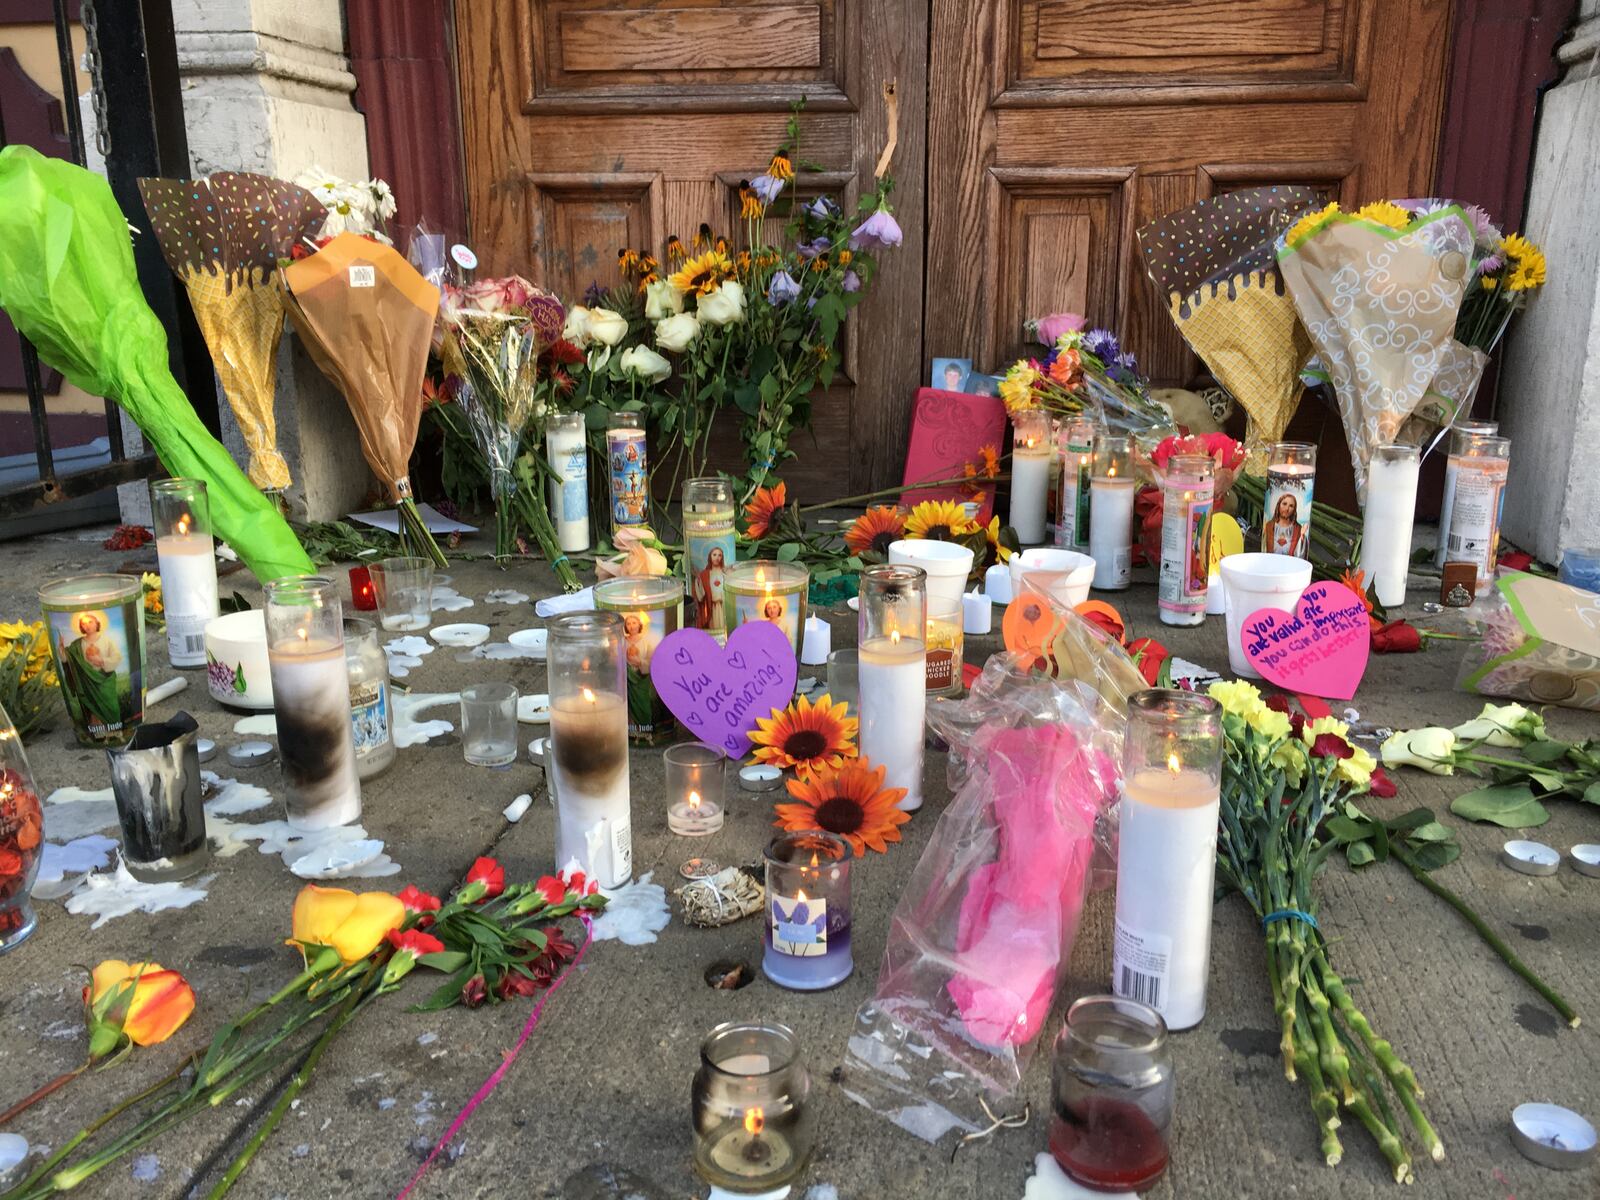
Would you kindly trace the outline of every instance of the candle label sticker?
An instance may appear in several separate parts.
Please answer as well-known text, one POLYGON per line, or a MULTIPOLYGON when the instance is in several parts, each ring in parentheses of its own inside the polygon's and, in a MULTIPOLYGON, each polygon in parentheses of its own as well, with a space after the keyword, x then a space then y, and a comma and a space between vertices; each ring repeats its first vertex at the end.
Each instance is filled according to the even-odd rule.
POLYGON ((671 711, 657 693, 651 681, 652 662, 664 638, 682 627, 682 601, 669 607, 650 609, 615 609, 622 614, 627 685, 628 729, 631 738, 655 740, 672 732, 676 725, 671 711))
POLYGON ((572 448, 561 454, 555 468, 562 479, 558 486, 559 507, 558 520, 565 522, 586 521, 588 516, 587 489, 587 448, 580 439, 572 448))
POLYGON ((733 598, 736 628, 742 628, 748 624, 767 623, 781 630, 785 635, 792 655, 799 644, 800 624, 800 612, 803 596, 798 592, 785 593, 770 592, 766 593, 734 593, 733 598))
POLYGON ((1276 470, 1269 467, 1265 495, 1261 548, 1262 552, 1306 558, 1312 498, 1315 477, 1313 472, 1276 470))
POLYGON ((353 741, 357 758, 366 757, 386 745, 390 739, 388 685, 380 680, 352 684, 349 689, 353 741))
POLYGON ((1203 613, 1208 588, 1210 568, 1210 523, 1214 499, 1209 489, 1203 494, 1171 508, 1174 498, 1169 495, 1162 525, 1161 556, 1158 589, 1158 605, 1164 611, 1187 614, 1203 613))
POLYGON ((45 611, 63 699, 82 743, 122 746, 142 719, 144 706, 142 597, 137 596, 122 603, 92 608, 45 611))
POLYGON ((205 657, 204 626, 217 616, 216 612, 189 614, 176 613, 169 610, 165 614, 167 629, 169 657, 175 665, 198 665, 205 657))
POLYGON ((688 623, 693 627, 711 631, 721 639, 725 636, 726 617, 724 579, 726 568, 735 558, 734 510, 729 509, 723 513, 690 518, 690 527, 686 533, 686 559, 691 607, 688 623))
POLYGON ((1312 584, 1301 595, 1291 612, 1263 608, 1246 617, 1240 633, 1242 647, 1252 665, 1266 680, 1286 690, 1331 699, 1353 699, 1366 667, 1370 650, 1370 621, 1364 599, 1343 584, 1326 581, 1312 584))
POLYGON ((773 894, 769 908, 772 946, 776 952, 796 957, 823 956, 827 950, 827 903, 825 898, 808 898, 802 894, 792 897, 773 894))
POLYGON ((646 520, 649 491, 648 454, 645 435, 640 429, 607 430, 606 439, 614 525, 620 526, 643 525, 646 520))
POLYGON ((747 733, 756 728, 756 721, 786 707, 793 696, 797 670, 794 650, 780 628, 759 620, 736 628, 722 647, 704 630, 684 629, 668 635, 657 648, 651 663, 653 685, 667 706, 697 739, 738 760, 752 749, 747 733))
POLYGON ((612 877, 618 885, 632 877, 631 823, 626 818, 609 822, 611 842, 612 877))
POLYGON ((1445 562, 1470 562, 1476 567, 1480 581, 1486 581, 1493 576, 1508 464, 1503 460, 1474 460, 1485 465, 1463 466, 1456 471, 1456 483, 1446 539, 1445 562))
POLYGON ((960 682, 960 664, 964 656, 964 629, 961 621, 929 620, 927 628, 925 664, 926 676, 926 691, 932 693, 952 690, 960 682))
POLYGON ((1172 940, 1170 936, 1136 931, 1117 920, 1115 924, 1113 969, 1112 974, 1114 995, 1131 999, 1160 1011, 1166 998, 1166 983, 1171 960, 1172 940))

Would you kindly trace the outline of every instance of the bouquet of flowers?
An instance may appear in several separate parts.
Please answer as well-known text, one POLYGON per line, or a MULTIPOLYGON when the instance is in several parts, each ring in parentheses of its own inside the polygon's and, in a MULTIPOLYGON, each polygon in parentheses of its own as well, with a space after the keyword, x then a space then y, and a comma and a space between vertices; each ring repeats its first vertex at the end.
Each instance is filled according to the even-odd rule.
MULTIPOLYGON (((1139 433, 1173 427, 1170 411, 1151 396, 1147 380, 1140 374, 1135 356, 1122 348, 1114 333, 1104 329, 1066 328, 1051 343, 1044 358, 1019 359, 1005 372, 999 391, 1009 413, 1042 408, 1057 416, 1075 416, 1086 412, 1101 424, 1120 432, 1139 433)), ((1053 333, 1055 318, 1047 318, 1035 327, 1053 333)))
POLYGON ((355 233, 386 245, 392 245, 387 222, 396 214, 397 206, 392 189, 386 181, 376 178, 360 181, 348 181, 316 165, 293 180, 324 206, 326 214, 315 237, 318 242, 345 232, 355 233))
POLYGON ((1134 454, 1136 465, 1145 481, 1135 500, 1139 532, 1139 544, 1148 562, 1159 563, 1161 559, 1160 546, 1164 507, 1164 486, 1169 462, 1175 457, 1196 456, 1210 458, 1213 464, 1214 510, 1219 512, 1247 460, 1244 446, 1225 434, 1215 433, 1204 435, 1168 435, 1146 453, 1138 438, 1134 440, 1134 454))

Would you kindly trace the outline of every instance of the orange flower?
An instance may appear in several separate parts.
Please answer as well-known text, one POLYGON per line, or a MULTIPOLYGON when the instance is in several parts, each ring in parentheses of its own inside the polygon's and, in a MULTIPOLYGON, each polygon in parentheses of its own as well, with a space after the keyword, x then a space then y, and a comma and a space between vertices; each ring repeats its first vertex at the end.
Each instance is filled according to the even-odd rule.
POLYGON ((899 826, 910 820, 910 814, 895 807, 906 794, 905 788, 884 788, 886 767, 873 767, 866 759, 848 763, 838 769, 816 772, 809 780, 793 780, 786 784, 789 792, 799 803, 777 805, 775 826, 790 832, 824 830, 846 838, 859 856, 868 848, 885 853, 888 843, 901 841, 899 826))
POLYGON ((1343 572, 1340 578, 1341 583, 1362 598, 1368 612, 1371 613, 1374 607, 1372 598, 1367 594, 1364 571, 1351 569, 1343 572))
POLYGON ((91 1061, 97 1061, 117 1051, 130 1042, 144 1047, 165 1041, 185 1023, 195 1008, 194 991, 180 973, 166 969, 157 963, 129 963, 119 960, 105 960, 93 970, 91 985, 83 989, 83 998, 88 1010, 91 1061))
POLYGON ((1068 389, 1075 388, 1081 377, 1081 364, 1079 354, 1075 349, 1060 349, 1049 365, 1048 373, 1055 382, 1068 389))
POLYGON ((997 446, 991 444, 980 447, 979 456, 981 472, 985 478, 996 479, 999 473, 999 452, 997 446))
POLYGON ((823 769, 837 770, 846 759, 857 758, 858 751, 854 741, 858 728, 858 720, 846 716, 848 706, 844 701, 834 705, 830 695, 825 694, 814 704, 803 694, 782 711, 773 708, 771 718, 756 718, 757 729, 747 734, 756 748, 753 756, 756 761, 784 768, 793 767, 800 779, 813 779, 823 769))
POLYGON ((786 154, 780 152, 772 157, 767 173, 775 178, 786 181, 791 180, 795 177, 791 161, 786 154))
POLYGON ((860 555, 869 551, 887 557, 889 544, 904 537, 906 521, 905 515, 896 506, 873 506, 854 522, 844 536, 845 545, 853 554, 860 555))
POLYGON ((675 233, 668 237, 666 245, 666 255, 669 265, 675 265, 681 262, 687 257, 687 253, 680 238, 675 233))
POLYGON ((761 218, 764 214, 764 209, 755 192, 750 187, 742 187, 739 192, 741 207, 741 219, 745 220, 761 218))
POLYGON ((786 484, 780 480, 773 488, 758 488, 753 498, 744 508, 748 535, 755 540, 763 537, 770 531, 773 521, 786 504, 786 484))

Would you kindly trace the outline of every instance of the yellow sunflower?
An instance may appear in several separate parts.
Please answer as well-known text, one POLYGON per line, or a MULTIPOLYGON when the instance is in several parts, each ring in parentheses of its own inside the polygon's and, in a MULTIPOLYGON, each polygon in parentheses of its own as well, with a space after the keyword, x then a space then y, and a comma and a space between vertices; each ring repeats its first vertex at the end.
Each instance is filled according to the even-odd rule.
POLYGON ((1413 220, 1413 213, 1388 200, 1378 200, 1365 205, 1356 212, 1356 217, 1397 230, 1404 229, 1413 220))
POLYGON ((896 506, 873 506, 854 522, 843 538, 847 547, 855 555, 871 552, 887 557, 889 544, 905 536, 906 517, 896 506))
POLYGON ((794 768, 799 779, 812 779, 823 769, 836 770, 848 759, 857 758, 858 750, 855 742, 859 720, 846 716, 848 707, 845 702, 833 703, 829 694, 823 694, 814 706, 806 696, 800 696, 784 710, 773 709, 771 718, 757 718, 757 728, 747 734, 755 747, 754 760, 783 768, 794 768))
POLYGON ((929 500, 915 504, 906 520, 904 536, 911 539, 926 539, 948 541, 976 531, 977 526, 967 516, 962 504, 949 500, 929 500))
POLYGON ((1546 260, 1541 250, 1533 243, 1519 234, 1511 234, 1505 240, 1502 247, 1512 268, 1507 283, 1510 290, 1515 291, 1530 290, 1546 283, 1546 260))
POLYGON ((774 487, 759 487, 754 496, 744 509, 747 525, 747 534, 754 539, 764 537, 770 530, 774 520, 786 505, 786 484, 780 480, 774 487))
POLYGON ((1001 526, 1000 519, 997 515, 992 517, 985 531, 986 538, 995 556, 995 561, 1002 563, 1007 563, 1014 552, 1003 544, 1000 539, 1000 532, 1001 526))
POLYGON ((725 254, 712 250, 695 255, 690 258, 675 272, 670 276, 670 282, 680 293, 704 296, 714 291, 731 270, 731 263, 725 254))
POLYGON ((1325 219, 1342 211, 1338 202, 1334 200, 1324 207, 1301 218, 1291 228, 1286 239, 1288 245, 1292 247, 1316 229, 1325 219))
POLYGON ((873 768, 866 759, 851 762, 836 770, 823 770, 807 780, 792 780, 786 785, 790 794, 798 803, 776 805, 776 826, 788 832, 827 831, 847 839, 858 856, 868 848, 885 853, 888 843, 901 841, 899 826, 910 820, 910 814, 895 807, 906 794, 905 788, 884 788, 886 767, 873 768))

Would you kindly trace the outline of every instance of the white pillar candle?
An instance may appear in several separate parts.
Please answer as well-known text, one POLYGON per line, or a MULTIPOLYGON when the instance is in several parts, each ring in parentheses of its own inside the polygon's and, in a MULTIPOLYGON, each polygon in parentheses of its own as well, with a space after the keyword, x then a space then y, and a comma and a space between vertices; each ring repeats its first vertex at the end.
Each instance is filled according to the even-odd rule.
POLYGON ((169 535, 158 537, 156 541, 170 661, 174 667, 198 667, 206 664, 203 626, 219 615, 219 592, 212 534, 175 531, 169 535))
POLYGON ((1042 440, 1034 444, 1019 439, 1012 449, 1009 521, 1022 544, 1036 544, 1045 540, 1046 529, 1045 516, 1050 470, 1053 454, 1047 442, 1042 440))
POLYGON ((289 824, 300 829, 320 829, 355 822, 361 815, 361 798, 350 719, 348 671, 343 643, 322 638, 285 638, 270 646, 269 657, 280 757, 291 794, 287 803, 289 824))
POLYGON ((1093 476, 1090 485, 1092 497, 1090 508, 1090 555, 1095 561, 1093 587, 1102 590, 1120 590, 1128 587, 1131 580, 1131 533, 1135 494, 1134 482, 1130 476, 1093 476))
POLYGON ((586 550, 590 544, 587 450, 583 417, 577 413, 552 419, 547 427, 547 459, 551 469, 560 479, 551 479, 549 505, 551 519, 555 527, 560 549, 566 552, 586 550))
POLYGON ((1405 445, 1381 445, 1374 448, 1369 464, 1360 565, 1366 583, 1375 589, 1378 603, 1387 608, 1404 604, 1406 594, 1420 460, 1418 447, 1405 445))
POLYGON ((585 688, 556 701, 551 712, 550 748, 546 760, 557 805, 556 866, 560 869, 573 859, 606 890, 626 885, 632 877, 628 731, 628 716, 622 695, 585 688))
POLYGON ((914 812, 923 804, 922 783, 926 697, 925 641, 895 635, 866 640, 859 648, 860 752, 875 767, 886 767, 885 787, 908 789, 898 808, 914 812))

